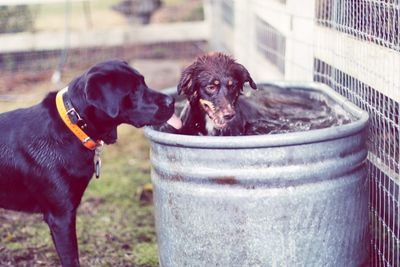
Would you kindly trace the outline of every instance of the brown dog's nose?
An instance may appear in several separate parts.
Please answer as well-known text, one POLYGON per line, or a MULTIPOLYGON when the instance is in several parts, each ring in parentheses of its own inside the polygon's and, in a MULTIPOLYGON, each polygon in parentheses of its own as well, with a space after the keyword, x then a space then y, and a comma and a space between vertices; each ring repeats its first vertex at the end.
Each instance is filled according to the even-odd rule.
POLYGON ((231 104, 228 104, 223 110, 222 108, 222 113, 224 120, 228 121, 233 119, 236 113, 234 109, 231 104))

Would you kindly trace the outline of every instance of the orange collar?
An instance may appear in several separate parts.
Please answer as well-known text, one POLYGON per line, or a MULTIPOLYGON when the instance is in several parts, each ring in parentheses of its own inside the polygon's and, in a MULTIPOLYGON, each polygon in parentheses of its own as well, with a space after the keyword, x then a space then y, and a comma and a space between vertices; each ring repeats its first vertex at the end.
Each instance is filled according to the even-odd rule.
POLYGON ((64 101, 63 96, 68 90, 68 86, 57 93, 56 98, 56 105, 60 116, 65 124, 70 130, 82 143, 85 147, 91 150, 95 150, 95 149, 103 144, 103 141, 95 141, 88 136, 82 129, 86 127, 86 125, 78 126, 78 123, 71 120, 70 116, 73 112, 73 115, 77 116, 78 120, 81 120, 80 116, 72 106, 67 109, 64 101))

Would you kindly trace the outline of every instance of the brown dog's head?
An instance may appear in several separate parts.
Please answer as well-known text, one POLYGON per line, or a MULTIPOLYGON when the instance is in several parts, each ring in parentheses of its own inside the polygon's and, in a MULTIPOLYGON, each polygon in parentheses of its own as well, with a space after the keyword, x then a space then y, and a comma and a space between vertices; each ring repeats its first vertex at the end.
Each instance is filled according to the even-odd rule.
POLYGON ((245 67, 237 62, 230 56, 220 53, 212 53, 197 58, 197 60, 183 71, 178 87, 178 94, 185 94, 192 106, 197 105, 204 111, 213 122, 215 129, 222 129, 226 127, 228 122, 235 117, 235 108, 238 98, 242 91, 244 83, 248 82, 253 89, 257 88, 249 73, 245 67))

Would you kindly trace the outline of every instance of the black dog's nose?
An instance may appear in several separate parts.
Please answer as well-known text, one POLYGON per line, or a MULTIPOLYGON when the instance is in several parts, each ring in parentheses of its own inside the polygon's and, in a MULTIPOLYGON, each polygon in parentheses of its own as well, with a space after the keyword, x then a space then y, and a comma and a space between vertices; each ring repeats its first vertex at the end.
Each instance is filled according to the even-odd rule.
POLYGON ((175 101, 173 97, 168 95, 160 94, 156 102, 159 106, 164 108, 168 108, 168 109, 173 107, 175 101))
POLYGON ((174 98, 170 96, 168 96, 164 98, 164 102, 165 106, 169 107, 174 105, 174 98))
POLYGON ((234 119, 232 118, 236 115, 234 114, 227 114, 223 116, 225 120, 230 121, 228 120, 234 119))

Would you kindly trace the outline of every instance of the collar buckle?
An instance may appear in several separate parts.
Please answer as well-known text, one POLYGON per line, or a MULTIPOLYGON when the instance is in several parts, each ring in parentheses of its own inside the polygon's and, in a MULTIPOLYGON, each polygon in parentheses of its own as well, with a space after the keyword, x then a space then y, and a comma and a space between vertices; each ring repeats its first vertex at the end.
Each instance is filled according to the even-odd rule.
POLYGON ((87 127, 87 126, 84 120, 80 116, 67 99, 64 103, 63 96, 68 91, 68 86, 57 93, 56 98, 56 106, 58 111, 61 118, 65 124, 69 129, 81 142, 87 149, 94 150, 102 144, 100 140, 96 141, 93 140, 82 130, 87 127))
POLYGON ((87 126, 87 125, 84 120, 80 117, 79 113, 72 107, 66 113, 68 116, 72 123, 80 127, 81 129, 85 129, 87 126))

